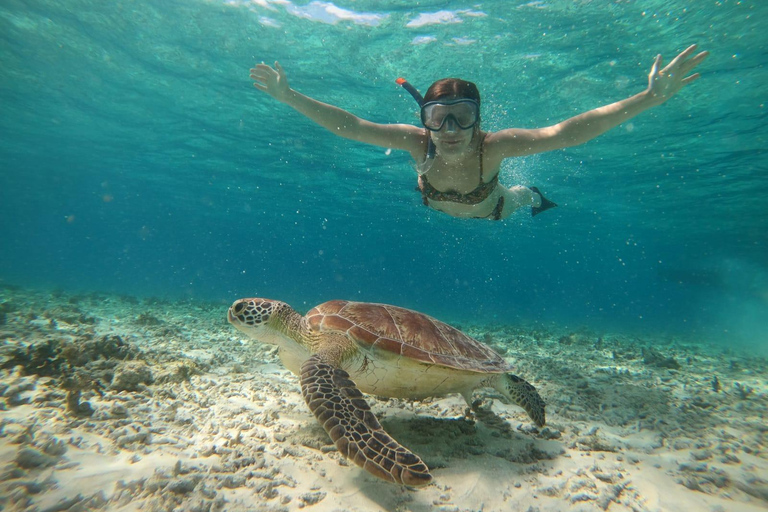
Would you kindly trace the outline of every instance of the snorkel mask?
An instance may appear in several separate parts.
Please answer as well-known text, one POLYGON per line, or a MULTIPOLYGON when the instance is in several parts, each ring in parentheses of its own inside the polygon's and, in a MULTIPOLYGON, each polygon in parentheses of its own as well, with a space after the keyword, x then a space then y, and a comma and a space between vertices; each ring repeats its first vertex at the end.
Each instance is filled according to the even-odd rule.
POLYGON ((479 117, 479 104, 473 99, 462 98, 453 100, 443 101, 433 101, 422 104, 420 113, 422 123, 428 131, 440 131, 448 121, 452 119, 456 126, 463 130, 469 129, 473 127, 477 124, 479 117))

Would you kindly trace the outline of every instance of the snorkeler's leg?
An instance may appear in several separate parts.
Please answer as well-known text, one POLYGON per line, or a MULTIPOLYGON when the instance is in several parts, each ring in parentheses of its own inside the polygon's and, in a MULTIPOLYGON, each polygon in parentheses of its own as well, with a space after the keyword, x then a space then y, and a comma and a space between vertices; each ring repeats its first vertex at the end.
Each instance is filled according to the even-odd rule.
POLYGON ((499 188, 504 198, 503 208, 500 217, 502 219, 506 219, 515 211, 519 208, 526 206, 530 206, 534 205, 534 201, 538 199, 538 195, 533 193, 529 188, 517 185, 510 188, 500 187, 499 188))
POLYGON ((518 185, 508 189, 500 187, 505 200, 503 206, 500 218, 504 219, 508 217, 519 208, 527 206, 531 207, 532 217, 546 210, 557 206, 557 204, 544 197, 537 187, 527 187, 518 185))
POLYGON ((530 187, 533 197, 531 215, 534 216, 548 209, 553 208, 558 206, 557 204, 551 201, 544 197, 537 187, 530 187))

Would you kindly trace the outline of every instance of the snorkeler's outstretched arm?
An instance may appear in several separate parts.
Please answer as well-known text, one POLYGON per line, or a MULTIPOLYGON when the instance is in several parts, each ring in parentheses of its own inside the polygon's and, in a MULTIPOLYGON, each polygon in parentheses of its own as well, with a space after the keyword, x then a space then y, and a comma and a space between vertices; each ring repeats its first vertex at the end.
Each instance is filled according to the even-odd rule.
POLYGON ((358 117, 343 109, 316 100, 294 90, 289 85, 286 73, 279 63, 275 62, 275 68, 262 63, 250 70, 250 76, 254 81, 255 87, 295 110, 336 135, 346 138, 377 146, 408 151, 415 155, 423 154, 427 139, 423 130, 412 125, 402 124, 384 124, 374 123, 358 117))
POLYGON ((649 84, 646 90, 629 98, 580 114, 552 126, 538 129, 509 129, 490 134, 486 140, 486 147, 500 158, 538 153, 582 144, 600 135, 652 107, 662 104, 673 96, 684 86, 699 78, 699 73, 688 74, 708 56, 709 52, 702 52, 692 56, 698 46, 692 45, 682 52, 663 68, 661 55, 657 56, 649 75, 649 84))

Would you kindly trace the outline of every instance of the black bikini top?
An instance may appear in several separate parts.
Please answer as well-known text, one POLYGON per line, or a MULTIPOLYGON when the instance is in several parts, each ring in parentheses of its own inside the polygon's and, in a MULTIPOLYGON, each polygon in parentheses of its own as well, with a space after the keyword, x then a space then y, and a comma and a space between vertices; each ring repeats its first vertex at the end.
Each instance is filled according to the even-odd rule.
POLYGON ((483 159, 484 137, 480 144, 479 157, 479 182, 477 187, 471 191, 465 194, 454 191, 440 191, 433 187, 428 181, 426 174, 420 175, 418 179, 418 185, 422 195, 422 200, 424 205, 428 205, 428 200, 437 201, 445 201, 471 205, 475 205, 487 199, 498 184, 498 172, 490 182, 482 182, 483 172, 483 159))

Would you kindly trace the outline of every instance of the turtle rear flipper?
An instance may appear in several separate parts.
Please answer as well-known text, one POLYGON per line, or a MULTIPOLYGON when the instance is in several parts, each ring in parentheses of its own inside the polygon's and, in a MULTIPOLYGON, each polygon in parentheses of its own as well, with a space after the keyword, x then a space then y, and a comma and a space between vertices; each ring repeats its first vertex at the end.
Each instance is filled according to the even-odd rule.
POLYGON ((514 403, 523 408, 538 427, 543 427, 545 424, 545 403, 533 385, 517 376, 510 373, 498 375, 492 385, 509 400, 514 403))
POLYGON ((341 454, 376 477, 392 482, 412 486, 422 486, 430 483, 432 479, 427 466, 420 458, 398 443, 385 432, 347 372, 324 362, 320 354, 314 354, 301 367, 301 382, 302 394, 310 409, 329 435, 341 454))

